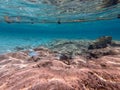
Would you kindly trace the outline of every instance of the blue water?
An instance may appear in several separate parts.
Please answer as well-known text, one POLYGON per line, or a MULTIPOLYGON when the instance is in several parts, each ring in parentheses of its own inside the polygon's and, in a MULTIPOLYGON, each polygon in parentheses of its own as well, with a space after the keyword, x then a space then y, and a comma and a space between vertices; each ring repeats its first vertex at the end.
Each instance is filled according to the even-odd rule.
POLYGON ((120 20, 118 19, 113 19, 115 20, 98 21, 90 22, 72 23, 63 23, 59 24, 55 23, 47 24, 28 24, 14 23, 10 24, 4 23, 0 23, 0 53, 4 53, 13 51, 16 46, 23 46, 34 47, 38 46, 42 44, 46 44, 50 41, 56 39, 93 39, 93 40, 97 38, 98 37, 107 35, 108 36, 112 36, 114 40, 120 40, 120 20))

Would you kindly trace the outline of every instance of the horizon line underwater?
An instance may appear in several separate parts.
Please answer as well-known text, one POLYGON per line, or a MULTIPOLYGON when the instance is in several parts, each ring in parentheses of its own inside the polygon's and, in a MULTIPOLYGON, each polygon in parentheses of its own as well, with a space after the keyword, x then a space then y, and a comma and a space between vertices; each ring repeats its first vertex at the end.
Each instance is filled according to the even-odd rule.
POLYGON ((120 20, 118 19, 115 19, 111 20, 106 20, 94 21, 74 23, 60 23, 62 24, 52 23, 43 24, 41 23, 35 24, 19 23, 21 24, 15 23, 10 23, 12 24, 5 23, 1 23, 0 26, 0 43, 1 41, 0 47, 2 47, 0 51, 2 53, 14 51, 15 47, 24 47, 28 48, 32 47, 36 47, 40 45, 45 45, 53 40, 61 39, 76 40, 94 40, 99 37, 104 36, 112 36, 113 38, 113 40, 118 40, 119 42, 120 38, 119 36, 120 34, 120 20))

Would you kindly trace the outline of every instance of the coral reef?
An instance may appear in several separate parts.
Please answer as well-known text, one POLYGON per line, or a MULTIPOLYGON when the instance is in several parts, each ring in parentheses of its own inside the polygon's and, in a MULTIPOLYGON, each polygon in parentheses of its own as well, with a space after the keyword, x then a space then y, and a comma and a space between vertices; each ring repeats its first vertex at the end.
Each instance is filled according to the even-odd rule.
POLYGON ((90 45, 89 45, 88 49, 94 49, 105 48, 109 45, 111 45, 112 41, 112 37, 108 36, 105 36, 101 37, 95 41, 95 42, 90 45))

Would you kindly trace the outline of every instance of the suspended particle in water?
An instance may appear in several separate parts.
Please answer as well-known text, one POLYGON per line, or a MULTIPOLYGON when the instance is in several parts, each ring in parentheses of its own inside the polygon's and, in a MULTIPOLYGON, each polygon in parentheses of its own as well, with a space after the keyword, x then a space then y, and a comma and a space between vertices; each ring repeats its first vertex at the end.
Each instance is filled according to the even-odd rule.
POLYGON ((4 18, 5 22, 10 23, 12 23, 12 21, 9 16, 4 16, 4 18))
POLYGON ((117 18, 120 19, 120 14, 118 14, 117 18))
POLYGON ((60 18, 57 22, 59 24, 61 24, 60 18))

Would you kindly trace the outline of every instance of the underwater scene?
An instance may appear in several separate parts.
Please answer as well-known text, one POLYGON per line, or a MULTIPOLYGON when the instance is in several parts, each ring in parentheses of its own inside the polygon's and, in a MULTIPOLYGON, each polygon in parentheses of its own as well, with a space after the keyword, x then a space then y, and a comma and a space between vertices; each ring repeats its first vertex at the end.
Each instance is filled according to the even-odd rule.
POLYGON ((52 41, 59 40, 84 40, 95 40, 100 37, 105 36, 110 36, 114 39, 113 40, 119 41, 120 39, 120 20, 118 19, 113 19, 115 20, 111 20, 97 21, 89 22, 71 23, 67 23, 59 24, 55 23, 49 24, 51 23, 43 24, 25 24, 19 23, 21 24, 16 23, 12 24, 2 23, 0 25, 0 43, 1 41, 0 48, 0 53, 2 54, 4 53, 16 51, 17 49, 19 50, 30 49, 34 48, 38 46, 45 46, 49 47, 49 46, 52 41))
POLYGON ((120 0, 0 0, 0 90, 120 90, 120 0))

